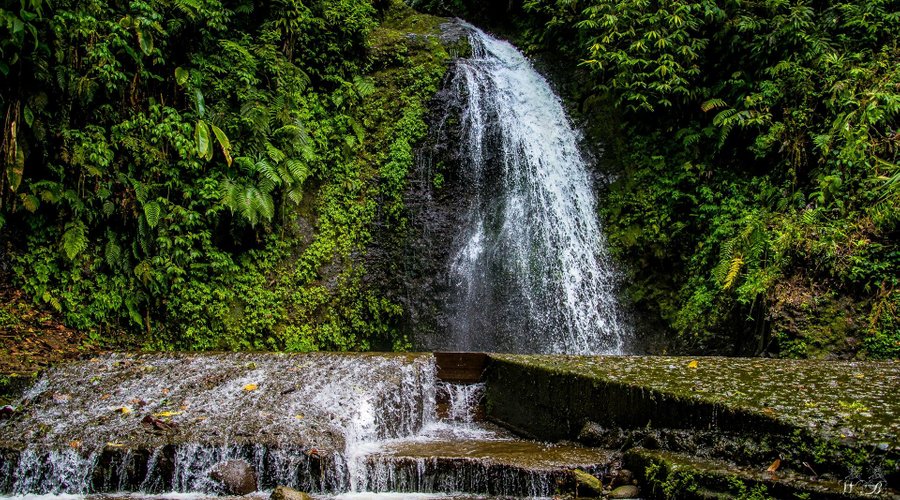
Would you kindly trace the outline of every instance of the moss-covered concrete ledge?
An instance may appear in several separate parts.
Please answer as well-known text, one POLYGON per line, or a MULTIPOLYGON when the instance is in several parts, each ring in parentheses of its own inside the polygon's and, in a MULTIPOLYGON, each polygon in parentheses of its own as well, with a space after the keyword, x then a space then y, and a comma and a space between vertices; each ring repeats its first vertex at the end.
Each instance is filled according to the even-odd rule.
MULTIPOLYGON (((628 447, 646 443, 648 435, 655 434, 652 445, 666 449, 664 437, 678 434, 678 429, 696 433, 709 442, 708 434, 727 435, 730 441, 750 439, 759 445, 752 453, 728 458, 746 462, 771 461, 781 456, 786 466, 806 472, 804 462, 836 477, 855 467, 874 467, 875 463, 896 480, 900 427, 900 362, 830 362, 802 360, 612 356, 514 355, 493 354, 486 371, 488 417, 521 433, 544 439, 558 440, 583 438, 607 439, 606 445, 628 447)), ((723 447, 733 454, 740 446, 723 447)))

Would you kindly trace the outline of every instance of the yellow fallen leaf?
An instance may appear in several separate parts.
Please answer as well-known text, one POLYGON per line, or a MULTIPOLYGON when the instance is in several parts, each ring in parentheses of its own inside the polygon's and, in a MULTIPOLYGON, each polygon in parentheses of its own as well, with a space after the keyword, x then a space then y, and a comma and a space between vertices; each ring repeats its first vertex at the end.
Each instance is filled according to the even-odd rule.
POLYGON ((253 383, 243 386, 243 390, 246 391, 253 391, 257 389, 257 384, 251 384, 253 383))
POLYGON ((778 470, 779 466, 780 468, 781 460, 779 459, 775 459, 773 463, 767 468, 767 472, 772 473, 773 473, 778 470))
POLYGON ((692 360, 687 364, 687 368, 694 369, 698 368, 698 361, 694 360, 692 360))
POLYGON ((106 445, 107 447, 120 448, 124 447, 125 445, 121 443, 115 442, 107 442, 106 445))
POLYGON ((293 418, 298 419, 302 419, 305 417, 301 414, 298 414, 293 418))
POLYGON ((178 411, 166 411, 162 412, 153 414, 154 417, 161 418, 165 418, 174 416, 182 414, 184 412, 178 411))
POLYGON ((125 406, 118 408, 116 411, 124 415, 126 415, 132 413, 132 411, 129 407, 125 406))
POLYGON ((854 376, 857 378, 861 379, 865 377, 863 373, 856 373, 854 376))

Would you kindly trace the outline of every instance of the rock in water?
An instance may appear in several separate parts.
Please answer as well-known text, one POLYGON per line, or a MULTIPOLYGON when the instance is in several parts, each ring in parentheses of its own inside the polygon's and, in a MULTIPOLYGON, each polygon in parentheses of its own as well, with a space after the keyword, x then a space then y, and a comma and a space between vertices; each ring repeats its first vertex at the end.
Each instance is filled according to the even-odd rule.
POLYGON ((576 469, 572 471, 576 481, 576 488, 579 495, 588 496, 602 496, 603 492, 603 486, 601 481, 593 475, 579 469, 576 469))
POLYGON ((312 497, 306 493, 302 492, 283 486, 277 486, 270 497, 270 500, 312 500, 312 497))
POLYGON ((210 473, 210 478, 222 484, 225 493, 231 495, 246 495, 257 491, 257 474, 254 468, 244 460, 229 460, 220 463, 215 466, 210 473))
POLYGON ((620 469, 613 477, 610 483, 610 487, 614 489, 619 486, 626 485, 631 485, 634 479, 634 476, 632 472, 626 469, 620 469))
POLYGON ((612 490, 609 494, 609 499, 618 499, 637 498, 641 490, 637 486, 631 485, 624 485, 612 490))

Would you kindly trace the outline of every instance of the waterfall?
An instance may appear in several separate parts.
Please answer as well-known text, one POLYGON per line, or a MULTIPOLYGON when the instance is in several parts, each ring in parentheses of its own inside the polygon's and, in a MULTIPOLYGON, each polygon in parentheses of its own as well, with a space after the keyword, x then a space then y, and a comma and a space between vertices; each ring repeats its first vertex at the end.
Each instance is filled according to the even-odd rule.
POLYGON ((628 330, 615 296, 616 274, 605 247, 605 241, 596 212, 596 202, 586 161, 579 149, 579 136, 568 119, 559 97, 520 51, 509 44, 465 23, 473 49, 470 57, 456 61, 449 91, 459 110, 459 180, 472 190, 449 261, 449 299, 446 305, 447 331, 426 341, 427 347, 460 350, 577 354, 622 354, 628 330))

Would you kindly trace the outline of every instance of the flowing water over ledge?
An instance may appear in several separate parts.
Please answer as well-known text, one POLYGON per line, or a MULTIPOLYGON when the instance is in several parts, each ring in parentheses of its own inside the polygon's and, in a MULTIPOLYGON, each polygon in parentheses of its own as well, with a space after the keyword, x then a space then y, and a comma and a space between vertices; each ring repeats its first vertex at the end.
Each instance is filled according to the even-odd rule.
POLYGON ((261 490, 283 485, 322 495, 400 492, 481 494, 541 497, 552 495, 556 482, 573 463, 590 470, 605 467, 609 459, 605 453, 578 447, 548 445, 518 440, 502 429, 475 422, 483 392, 483 385, 459 386, 438 381, 433 355, 393 354, 297 354, 132 355, 114 354, 58 367, 48 372, 24 395, 18 412, 0 424, 0 494, 83 494, 128 491, 156 494, 164 492, 223 494, 222 485, 210 477, 212 469, 229 460, 244 460, 256 470, 261 490))
MULTIPOLYGON (((470 25, 460 22, 471 43, 471 56, 454 61, 445 88, 437 100, 443 111, 432 128, 434 152, 424 154, 419 168, 427 170, 430 161, 453 164, 443 170, 455 186, 450 208, 432 204, 420 209, 423 238, 439 238, 416 251, 432 255, 431 260, 447 259, 438 282, 410 292, 418 297, 411 306, 414 311, 436 296, 441 297, 432 308, 440 311, 434 332, 415 331, 421 349, 527 353, 622 354, 630 332, 616 297, 617 275, 608 253, 598 217, 590 166, 579 149, 579 135, 568 119, 559 97, 523 54, 507 42, 499 40, 470 25), (453 212, 447 221, 429 223, 443 211, 453 212), (448 248, 447 256, 434 254, 433 247, 448 248), (447 147, 447 158, 428 159, 447 147)), ((420 198, 433 199, 442 193, 426 192, 420 198)), ((423 181, 430 184, 431 172, 423 181)))

